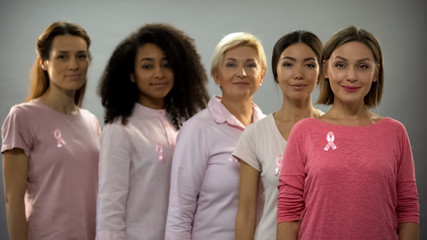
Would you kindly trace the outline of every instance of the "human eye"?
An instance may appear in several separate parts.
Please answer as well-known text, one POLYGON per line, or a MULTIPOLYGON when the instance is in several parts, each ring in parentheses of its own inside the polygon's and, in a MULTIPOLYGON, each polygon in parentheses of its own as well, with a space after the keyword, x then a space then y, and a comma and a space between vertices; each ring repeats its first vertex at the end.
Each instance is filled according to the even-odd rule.
POLYGON ((316 68, 317 66, 317 64, 313 62, 314 63, 308 63, 305 65, 309 68, 316 68))
POLYGON ((143 69, 148 70, 153 68, 152 64, 142 64, 141 67, 143 69))
POLYGON ((254 62, 251 62, 247 64, 248 67, 253 68, 257 68, 258 65, 254 62))
POLYGON ((55 57, 57 58, 55 59, 64 60, 68 57, 64 54, 59 54, 55 57))
POLYGON ((230 61, 231 62, 227 62, 226 61, 225 66, 231 68, 236 66, 236 64, 235 63, 230 61))
POLYGON ((77 57, 80 59, 87 59, 88 58, 88 54, 84 53, 80 53, 80 55, 79 53, 77 57))
POLYGON ((347 67, 346 64, 345 64, 341 62, 338 62, 334 64, 335 67, 339 69, 343 69, 347 67))
POLYGON ((357 67, 357 68, 362 70, 366 70, 370 68, 370 65, 369 64, 361 63, 363 64, 359 64, 357 67))
POLYGON ((293 63, 289 62, 283 62, 282 65, 283 67, 287 67, 288 68, 293 66, 293 63))

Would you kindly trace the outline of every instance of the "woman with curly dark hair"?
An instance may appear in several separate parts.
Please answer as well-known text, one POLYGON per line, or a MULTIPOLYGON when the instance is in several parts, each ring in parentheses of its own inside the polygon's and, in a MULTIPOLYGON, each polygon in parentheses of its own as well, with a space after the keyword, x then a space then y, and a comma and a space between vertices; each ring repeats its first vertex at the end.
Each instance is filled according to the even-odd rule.
POLYGON ((148 24, 126 38, 117 46, 108 63, 100 82, 99 91, 106 111, 104 120, 106 124, 103 129, 101 145, 97 215, 97 239, 164 239, 165 228, 169 196, 169 189, 171 162, 176 140, 177 130, 181 127, 183 122, 205 107, 209 98, 206 89, 207 77, 192 39, 168 24, 148 24))

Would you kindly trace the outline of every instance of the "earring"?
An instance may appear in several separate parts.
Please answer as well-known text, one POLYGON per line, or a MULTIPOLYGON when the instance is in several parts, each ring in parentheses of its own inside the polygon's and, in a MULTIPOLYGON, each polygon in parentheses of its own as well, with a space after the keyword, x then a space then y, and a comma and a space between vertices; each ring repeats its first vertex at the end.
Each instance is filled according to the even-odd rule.
POLYGON ((259 86, 260 88, 262 85, 262 83, 260 83, 259 86))

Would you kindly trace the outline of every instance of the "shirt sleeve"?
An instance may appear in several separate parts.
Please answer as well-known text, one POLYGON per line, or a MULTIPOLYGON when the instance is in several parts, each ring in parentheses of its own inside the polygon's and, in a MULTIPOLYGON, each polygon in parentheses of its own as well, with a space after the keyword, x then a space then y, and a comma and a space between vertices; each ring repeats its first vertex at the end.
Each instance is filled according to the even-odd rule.
POLYGON ((257 153, 256 144, 254 139, 256 139, 256 135, 255 137, 256 132, 254 126, 250 125, 243 131, 243 132, 241 136, 240 136, 235 149, 232 155, 239 158, 240 159, 245 162, 258 171, 261 172, 261 166, 258 160, 257 153))
POLYGON ((305 206, 303 197, 305 176, 304 167, 304 157, 302 149, 302 145, 303 141, 301 131, 296 124, 290 134, 286 148, 284 153, 278 189, 279 191, 278 197, 277 220, 278 223, 300 220, 301 214, 305 206))
POLYGON ((166 228, 165 239, 171 240, 180 239, 191 239, 193 220, 197 205, 198 197, 207 167, 208 159, 208 153, 206 145, 205 127, 195 121, 186 123, 178 134, 177 143, 174 154, 172 163, 170 184, 170 195, 168 212, 166 228))
POLYGON ((99 167, 99 188, 97 204, 97 232, 96 239, 108 240, 109 239, 125 239, 125 228, 126 204, 129 187, 130 165, 131 161, 130 144, 125 132, 124 126, 120 124, 107 124, 103 129, 101 141, 101 145, 99 167))
POLYGON ((3 124, 2 129, 2 145, 1 152, 2 152, 16 148, 23 149, 26 156, 30 156, 33 140, 32 128, 29 121, 30 117, 27 116, 26 112, 22 108, 18 106, 11 107, 11 109, 3 124))
POLYGON ((419 223, 419 210, 418 195, 415 177, 415 171, 414 162, 409 139, 407 132, 402 123, 399 132, 399 137, 401 153, 400 160, 398 167, 397 180, 397 204, 396 211, 399 224, 400 223, 408 222, 419 223))

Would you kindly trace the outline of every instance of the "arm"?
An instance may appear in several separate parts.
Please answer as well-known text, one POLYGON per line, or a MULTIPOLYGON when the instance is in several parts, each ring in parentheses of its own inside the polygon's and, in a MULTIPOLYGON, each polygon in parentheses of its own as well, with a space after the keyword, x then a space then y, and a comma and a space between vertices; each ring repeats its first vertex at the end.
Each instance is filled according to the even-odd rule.
POLYGON ((416 223, 401 223, 398 225, 398 229, 397 229, 399 237, 399 240, 418 240, 419 238, 419 225, 416 223))
POLYGON ((236 240, 253 239, 255 231, 256 226, 257 212, 257 198, 259 178, 260 173, 255 169, 240 159, 236 157, 240 163, 240 174, 239 197, 239 205, 237 214, 236 219, 236 227, 235 231, 236 235, 236 240))
POLYGON ((192 230, 194 215, 196 211, 197 207, 198 198, 204 178, 209 159, 205 136, 204 127, 194 121, 188 123, 181 129, 177 139, 177 142, 172 162, 170 185, 170 195, 168 213, 166 226, 165 239, 171 240, 174 239, 192 239, 192 230))
POLYGON ((3 152, 3 166, 4 188, 6 215, 9 237, 12 240, 24 240, 28 239, 28 228, 26 219, 24 198, 27 187, 28 158, 22 149, 14 148, 14 149, 3 152))
POLYGON ((129 148, 130 144, 125 135, 122 126, 112 125, 106 125, 102 134, 99 168, 99 189, 97 203, 97 232, 96 239, 125 239, 125 232, 126 204, 129 186, 130 163, 129 154, 129 148))
POLYGON ((298 238, 298 234, 300 225, 300 221, 295 221, 291 222, 286 222, 278 223, 277 226, 277 240, 297 240, 298 238))

